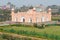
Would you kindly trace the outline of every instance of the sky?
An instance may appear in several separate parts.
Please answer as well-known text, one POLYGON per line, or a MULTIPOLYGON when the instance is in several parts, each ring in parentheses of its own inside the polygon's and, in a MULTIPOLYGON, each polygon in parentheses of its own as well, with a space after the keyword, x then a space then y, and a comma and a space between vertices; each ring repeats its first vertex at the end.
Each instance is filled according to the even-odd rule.
POLYGON ((60 0, 0 0, 0 6, 5 5, 9 2, 10 2, 15 5, 17 6, 15 7, 19 7, 23 5, 29 5, 27 6, 34 5, 38 5, 42 4, 46 6, 51 5, 60 5, 60 0))

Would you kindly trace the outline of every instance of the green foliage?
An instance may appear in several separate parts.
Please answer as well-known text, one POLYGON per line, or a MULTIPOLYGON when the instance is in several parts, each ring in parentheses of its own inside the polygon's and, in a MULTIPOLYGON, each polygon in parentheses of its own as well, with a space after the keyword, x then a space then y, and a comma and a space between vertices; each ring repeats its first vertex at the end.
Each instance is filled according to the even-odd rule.
POLYGON ((5 40, 5 39, 8 40, 33 40, 31 38, 21 37, 23 38, 13 37, 11 35, 7 34, 1 34, 1 36, 0 34, 1 38, 5 40))
POLYGON ((56 21, 60 20, 60 16, 56 15, 57 16, 52 15, 52 19, 51 17, 52 21, 56 21))
POLYGON ((8 37, 6 34, 2 34, 1 36, 4 40, 5 39, 8 37))
POLYGON ((6 10, 8 9, 4 10, 0 9, 0 14, 1 18, 0 16, 0 21, 4 21, 9 20, 11 19, 11 15, 9 14, 11 14, 11 10, 6 10))
MULTIPOLYGON (((3 30, 3 32, 15 33, 21 35, 32 36, 41 38, 45 38, 55 40, 53 39, 59 40, 60 38, 59 29, 60 27, 55 27, 57 26, 59 25, 56 24, 52 25, 45 25, 47 26, 51 26, 49 27, 44 29, 32 28, 34 27, 30 28, 32 27, 22 27, 24 26, 20 27, 22 26, 18 27, 16 27, 20 25, 15 26, 17 25, 11 25, 11 27, 7 26, 9 27, 1 27, 0 30, 3 30), (54 26, 54 27, 50 27, 52 26, 54 26), (47 30, 48 30, 48 31, 47 32, 47 30), (56 35, 55 36, 55 34, 56 34, 56 35)), ((42 26, 43 27, 45 27, 43 23, 42 26)), ((34 26, 36 27, 35 24, 34 26)), ((27 38, 26 40, 28 40, 27 38)), ((16 37, 16 39, 17 39, 17 38, 16 37)), ((18 38, 18 40, 19 40, 19 39, 18 38)))
POLYGON ((38 25, 37 23, 34 23, 34 27, 40 28, 42 28, 40 29, 45 28, 45 24, 38 25))
POLYGON ((32 26, 37 27, 37 23, 33 23, 35 24, 32 26))
POLYGON ((15 30, 14 29, 10 29, 9 32, 15 33, 15 30))
POLYGON ((45 25, 46 27, 53 26, 60 26, 60 24, 49 24, 45 25))
POLYGON ((3 30, 1 27, 0 29, 1 33, 3 30))
MULTIPOLYGON (((24 30, 17 31, 16 33, 21 35, 27 35, 27 36, 36 36, 36 37, 42 37, 42 38, 50 38, 50 39, 56 39, 56 40, 59 39, 58 36, 52 34, 47 34, 45 31, 44 33, 36 33, 35 31, 31 31, 29 32, 29 31, 24 31, 24 30)), ((13 30, 10 31, 8 32, 15 33, 13 30)), ((3 35, 3 38, 6 38, 6 35, 3 35)), ((27 37, 26 40, 27 40, 27 37)), ((25 38, 24 38, 25 39, 25 38)))
POLYGON ((42 24, 42 28, 45 28, 45 24, 42 24))
POLYGON ((33 25, 29 25, 21 24, 13 24, 9 26, 11 26, 22 27, 31 27, 33 25))

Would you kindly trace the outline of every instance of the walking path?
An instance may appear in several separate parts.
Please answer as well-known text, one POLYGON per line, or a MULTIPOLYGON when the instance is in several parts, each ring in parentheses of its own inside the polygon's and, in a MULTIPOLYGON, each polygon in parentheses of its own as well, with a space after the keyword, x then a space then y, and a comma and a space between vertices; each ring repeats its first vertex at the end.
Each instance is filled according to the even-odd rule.
POLYGON ((31 38, 33 40, 46 40, 48 39, 38 38, 34 37, 24 36, 16 34, 10 33, 0 32, 0 34, 5 34, 13 36, 11 37, 23 38, 31 38))
MULTIPOLYGON (((0 26, 2 26, 14 24, 19 24, 19 23, 13 22, 7 21, 9 22, 0 22, 0 26)), ((43 24, 47 24, 45 25, 50 24, 60 24, 60 22, 58 21, 52 21, 50 22, 49 22, 37 23, 38 25, 43 24)), ((22 24, 32 25, 34 23, 20 23, 22 24)))

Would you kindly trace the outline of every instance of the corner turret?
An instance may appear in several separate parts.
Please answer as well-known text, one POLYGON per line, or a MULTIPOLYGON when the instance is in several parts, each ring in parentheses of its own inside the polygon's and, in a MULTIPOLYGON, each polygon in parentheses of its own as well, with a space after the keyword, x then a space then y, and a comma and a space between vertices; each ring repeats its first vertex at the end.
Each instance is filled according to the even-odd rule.
POLYGON ((49 14, 51 14, 51 8, 49 8, 48 11, 49 14))
POLYGON ((12 8, 11 11, 12 14, 14 14, 14 8, 12 8))
POLYGON ((36 8, 34 6, 33 11, 36 11, 36 8))

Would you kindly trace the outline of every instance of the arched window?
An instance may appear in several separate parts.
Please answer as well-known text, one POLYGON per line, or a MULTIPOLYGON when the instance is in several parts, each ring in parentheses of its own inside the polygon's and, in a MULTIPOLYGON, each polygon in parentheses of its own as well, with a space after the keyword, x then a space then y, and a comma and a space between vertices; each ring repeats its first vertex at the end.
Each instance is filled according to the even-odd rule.
POLYGON ((48 21, 48 17, 46 17, 46 21, 48 21))
POLYGON ((45 17, 43 16, 42 15, 41 22, 45 22, 45 17))
POLYGON ((32 19, 30 17, 29 22, 32 23, 32 19))
POLYGON ((14 21, 17 22, 18 20, 18 19, 15 15, 14 17, 14 21))
POLYGON ((39 22, 37 16, 36 19, 37 24, 39 22))
POLYGON ((17 18, 15 18, 15 22, 17 22, 17 18))
POLYGON ((23 17, 21 17, 21 22, 25 22, 25 18, 23 17))

